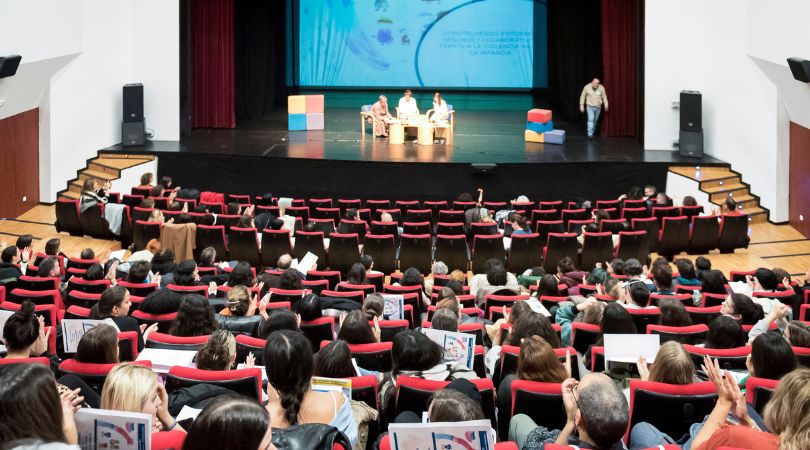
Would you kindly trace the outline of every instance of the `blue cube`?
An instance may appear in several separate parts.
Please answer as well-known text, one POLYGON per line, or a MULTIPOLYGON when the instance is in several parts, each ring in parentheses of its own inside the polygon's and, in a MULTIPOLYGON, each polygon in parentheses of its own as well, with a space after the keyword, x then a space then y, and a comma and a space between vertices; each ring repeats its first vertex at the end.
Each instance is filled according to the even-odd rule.
POLYGON ((566 139, 566 134, 565 130, 552 130, 544 133, 545 137, 545 143, 556 144, 564 144, 566 139))
POLYGON ((305 112, 301 114, 288 114, 288 130, 293 131, 302 131, 307 129, 307 118, 305 112))
POLYGON ((549 121, 545 123, 531 122, 527 122, 526 130, 527 129, 537 133, 544 133, 553 130, 553 121, 549 121))

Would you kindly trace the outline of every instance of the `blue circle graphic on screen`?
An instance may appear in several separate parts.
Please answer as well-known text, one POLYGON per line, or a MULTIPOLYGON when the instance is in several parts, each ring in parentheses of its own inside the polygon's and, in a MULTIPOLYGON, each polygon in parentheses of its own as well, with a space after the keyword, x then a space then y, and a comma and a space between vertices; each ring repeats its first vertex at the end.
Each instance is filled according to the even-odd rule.
POLYGON ((475 88, 497 87, 504 88, 532 88, 533 74, 533 0, 477 0, 458 6, 442 15, 428 28, 420 41, 415 58, 417 76, 420 86, 466 87, 475 88))

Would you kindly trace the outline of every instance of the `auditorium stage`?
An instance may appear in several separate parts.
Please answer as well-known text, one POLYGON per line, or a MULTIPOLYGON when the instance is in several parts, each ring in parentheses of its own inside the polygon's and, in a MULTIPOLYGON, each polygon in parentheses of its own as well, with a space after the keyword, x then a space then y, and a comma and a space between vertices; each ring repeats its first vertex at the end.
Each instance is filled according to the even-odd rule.
MULTIPOLYGON (((585 138, 583 123, 571 123, 555 117, 555 128, 567 130, 568 138, 564 145, 525 143, 523 139, 527 109, 544 106, 542 99, 525 94, 464 94, 451 101, 457 111, 453 144, 419 145, 411 141, 403 145, 390 145, 386 139, 373 137, 368 124, 365 139, 361 136, 359 105, 373 102, 377 94, 350 92, 327 96, 324 131, 288 132, 286 110, 277 110, 258 119, 240 122, 235 129, 196 129, 179 142, 152 141, 143 147, 109 147, 101 152, 148 153, 159 157, 159 175, 172 175, 176 185, 197 187, 204 190, 258 194, 268 191, 282 195, 310 198, 318 196, 409 199, 452 199, 460 192, 484 188, 490 199, 506 200, 522 193, 534 199, 583 198, 612 198, 634 185, 653 184, 664 187, 669 165, 728 165, 707 155, 702 159, 682 158, 676 152, 645 150, 635 138, 585 138)), ((389 102, 395 105, 398 94, 389 93, 389 102)), ((417 98, 423 106, 430 100, 417 98)))

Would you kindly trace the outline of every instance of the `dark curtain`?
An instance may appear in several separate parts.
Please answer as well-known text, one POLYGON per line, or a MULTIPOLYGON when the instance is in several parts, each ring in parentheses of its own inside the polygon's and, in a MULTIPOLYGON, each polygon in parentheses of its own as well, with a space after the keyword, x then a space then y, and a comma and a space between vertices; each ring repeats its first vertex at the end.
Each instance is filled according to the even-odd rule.
POLYGON ((602 136, 635 136, 637 132, 636 114, 637 90, 638 16, 638 0, 602 0, 601 14, 602 48, 604 75, 604 83, 609 101, 609 112, 603 115, 602 136))
POLYGON ((600 0, 548 0, 549 100, 555 114, 570 122, 584 121, 584 114, 579 113, 579 97, 583 87, 595 77, 601 77, 602 67, 602 41, 600 10, 600 0))
POLYGON ((192 0, 191 5, 191 56, 192 60, 191 104, 192 128, 234 128, 236 124, 234 105, 234 0, 192 0))
POLYGON ((236 56, 235 63, 236 85, 236 116, 240 119, 249 119, 258 118, 271 111, 274 107, 284 103, 284 93, 286 89, 286 60, 285 47, 286 1, 279 0, 269 1, 236 0, 236 12, 235 16, 236 30, 235 38, 236 56))

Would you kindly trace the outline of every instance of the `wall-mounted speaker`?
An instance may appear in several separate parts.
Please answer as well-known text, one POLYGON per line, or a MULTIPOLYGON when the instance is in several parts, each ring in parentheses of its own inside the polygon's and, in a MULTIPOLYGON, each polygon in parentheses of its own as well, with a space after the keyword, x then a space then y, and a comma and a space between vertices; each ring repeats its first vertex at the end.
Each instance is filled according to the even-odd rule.
POLYGON ((793 76, 797 80, 806 83, 810 83, 810 60, 806 60, 799 58, 795 57, 787 58, 787 61, 793 76))
POLYGON ((144 120, 144 106, 143 85, 139 83, 134 84, 128 84, 123 86, 123 122, 140 122, 144 120))
POLYGON ((16 74, 18 68, 21 60, 21 55, 10 55, 8 56, 0 57, 0 78, 10 77, 16 74))

